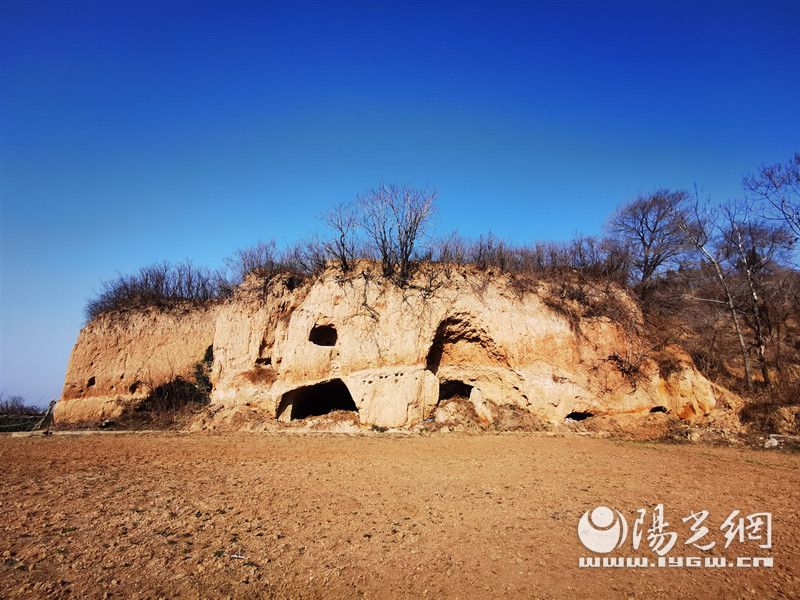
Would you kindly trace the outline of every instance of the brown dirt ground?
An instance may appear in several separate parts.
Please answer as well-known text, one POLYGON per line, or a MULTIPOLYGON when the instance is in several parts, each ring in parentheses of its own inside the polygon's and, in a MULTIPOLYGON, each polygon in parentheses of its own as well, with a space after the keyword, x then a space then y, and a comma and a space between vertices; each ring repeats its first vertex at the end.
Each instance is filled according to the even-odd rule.
POLYGON ((697 445, 673 445, 533 434, 401 436, 397 435, 269 434, 195 435, 159 433, 18 438, 0 437, 0 556, 0 597, 392 597, 659 598, 800 597, 800 455, 697 445), (637 508, 664 502, 670 524, 682 531, 681 517, 702 508, 711 511, 712 533, 732 510, 774 512, 774 569, 578 569, 578 557, 586 554, 576 536, 577 521, 583 512, 602 503, 619 509, 630 519, 637 508))

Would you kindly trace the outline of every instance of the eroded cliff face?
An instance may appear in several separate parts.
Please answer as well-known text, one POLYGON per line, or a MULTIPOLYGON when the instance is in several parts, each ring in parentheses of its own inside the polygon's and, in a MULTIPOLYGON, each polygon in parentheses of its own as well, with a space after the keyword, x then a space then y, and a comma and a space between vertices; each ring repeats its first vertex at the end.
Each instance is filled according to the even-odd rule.
POLYGON ((56 403, 55 420, 60 423, 91 423, 119 417, 125 410, 136 406, 158 387, 179 379, 190 381, 193 376, 194 365, 203 360, 206 351, 213 343, 217 309, 186 305, 164 310, 152 309, 104 314, 84 327, 81 331, 70 358, 61 399, 56 403))
POLYGON ((492 423, 509 408, 553 423, 571 417, 665 411, 688 420, 712 411, 716 401, 711 384, 696 371, 690 358, 677 346, 653 350, 641 337, 641 316, 635 302, 620 288, 559 281, 520 282, 511 278, 466 268, 421 272, 411 286, 401 288, 377 275, 372 265, 363 264, 347 277, 330 268, 316 282, 297 285, 289 278, 280 278, 267 285, 251 279, 231 299, 212 309, 164 313, 148 311, 121 319, 107 314, 82 331, 70 362, 65 390, 55 417, 61 422, 95 420, 138 402, 151 387, 184 376, 212 344, 213 350, 211 405, 198 428, 233 422, 245 410, 282 423, 336 410, 353 410, 360 423, 382 427, 411 427, 430 419, 454 397, 469 403, 479 419, 492 423), (136 380, 151 386, 131 389, 136 380))

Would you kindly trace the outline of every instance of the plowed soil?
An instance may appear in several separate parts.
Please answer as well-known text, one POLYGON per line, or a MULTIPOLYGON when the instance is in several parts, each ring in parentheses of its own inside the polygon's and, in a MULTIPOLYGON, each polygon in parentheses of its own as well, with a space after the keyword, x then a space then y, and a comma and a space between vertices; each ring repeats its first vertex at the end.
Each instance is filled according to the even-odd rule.
MULTIPOLYGON (((273 434, 186 435, 168 433, 0 438, 0 597, 237 597, 312 597, 737 598, 800 598, 800 454, 695 445, 671 445, 537 434, 397 436, 393 435, 273 434), (581 514, 601 504, 618 509, 631 524, 639 507, 650 510, 660 502, 679 539, 670 556, 773 556, 773 568, 578 568, 579 557, 594 555, 580 544, 576 531, 581 514), (720 524, 736 508, 746 514, 770 510, 773 520, 773 549, 758 549, 758 540, 732 543, 726 550, 720 524), (708 553, 684 544, 689 532, 681 517, 707 509, 710 540, 717 543, 708 553)), ((655 557, 644 542, 636 553, 626 539, 618 554, 655 557)))

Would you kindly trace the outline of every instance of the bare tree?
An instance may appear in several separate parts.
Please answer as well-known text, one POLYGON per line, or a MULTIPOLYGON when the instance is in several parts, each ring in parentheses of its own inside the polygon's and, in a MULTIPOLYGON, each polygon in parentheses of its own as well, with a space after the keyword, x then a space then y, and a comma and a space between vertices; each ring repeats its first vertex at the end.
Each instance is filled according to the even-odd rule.
POLYGON ((723 266, 723 258, 719 256, 718 251, 714 246, 713 240, 714 234, 719 234, 720 228, 717 215, 713 210, 701 208, 700 204, 697 199, 690 214, 681 214, 676 222, 685 239, 696 249, 702 260, 708 263, 712 268, 720 289, 724 293, 725 301, 720 301, 709 298, 694 298, 698 300, 713 302, 719 302, 727 307, 739 346, 743 362, 745 385, 748 390, 752 390, 752 379, 751 368, 748 350, 740 322, 740 316, 729 279, 729 274, 723 266))
POLYGON ((777 164, 763 167, 757 175, 745 177, 743 183, 745 188, 750 194, 767 203, 771 210, 784 220, 796 236, 800 236, 800 152, 797 152, 786 165, 777 164))
POLYGON ((647 295, 651 281, 660 270, 673 264, 686 248, 686 239, 680 228, 680 208, 688 195, 684 192, 661 189, 650 195, 638 197, 631 202, 619 208, 609 221, 608 228, 611 233, 619 237, 621 242, 629 247, 632 260, 633 275, 640 289, 640 295, 644 299, 647 295))
POLYGON ((785 368, 796 360, 797 337, 792 334, 792 325, 800 311, 800 275, 797 270, 789 268, 779 268, 769 276, 769 285, 765 287, 763 294, 766 298, 765 303, 769 308, 768 318, 773 331, 773 352, 776 369, 780 378, 783 383, 793 380, 791 372, 785 368))
POLYGON ((486 269, 490 267, 495 267, 502 271, 506 271, 509 266, 509 246, 491 232, 489 234, 480 236, 471 246, 469 253, 469 261, 481 269, 486 269))
POLYGON ((21 395, 16 395, 6 396, 5 391, 0 391, 0 416, 19 415, 41 415, 42 409, 27 403, 21 395))
POLYGON ((226 259, 226 264, 231 271, 236 285, 242 282, 249 274, 253 273, 261 277, 268 278, 272 276, 280 270, 280 262, 277 251, 277 246, 274 240, 266 242, 261 242, 249 247, 237 250, 233 257, 226 259))
POLYGON ((438 262, 448 264, 463 264, 467 262, 468 242, 457 231, 453 231, 446 237, 435 241, 433 245, 432 259, 438 262))
POLYGON ((782 225, 772 225, 756 217, 747 203, 741 202, 732 202, 721 209, 726 226, 721 230, 721 249, 733 269, 740 273, 746 285, 746 320, 751 326, 755 340, 755 346, 763 381, 767 386, 770 382, 769 366, 766 355, 769 319, 762 291, 765 286, 765 275, 775 263, 779 261, 792 244, 792 238, 782 225))
POLYGON ((577 269, 591 276, 612 280, 626 284, 631 267, 630 246, 624 242, 609 237, 599 238, 588 236, 578 236, 564 247, 563 252, 564 266, 568 268, 577 269))
POLYGON ((333 238, 323 244, 328 255, 338 263, 343 272, 350 271, 356 251, 357 235, 359 223, 358 215, 353 205, 349 203, 343 203, 330 210, 322 217, 322 221, 326 224, 331 231, 333 238))
POLYGON ((288 270, 299 273, 306 276, 310 276, 318 274, 324 269, 328 253, 328 249, 327 244, 324 244, 314 237, 308 239, 299 241, 289 246, 282 254, 281 260, 286 266, 288 270))
POLYGON ((397 228, 397 252, 401 281, 406 281, 411 274, 411 263, 418 243, 427 232, 427 228, 434 211, 437 194, 435 190, 424 190, 408 187, 402 187, 397 190, 396 201, 391 205, 394 218, 397 228))
POLYGON ((373 246, 374 250, 382 265, 384 276, 395 276, 400 283, 407 282, 412 273, 413 260, 416 248, 426 230, 435 208, 436 192, 407 186, 400 186, 392 184, 382 184, 358 197, 360 212, 360 224, 373 246))
POLYGON ((360 211, 359 224, 372 244, 371 251, 381 263, 384 276, 393 275, 396 263, 395 231, 390 208, 392 193, 385 184, 358 196, 357 199, 360 211))

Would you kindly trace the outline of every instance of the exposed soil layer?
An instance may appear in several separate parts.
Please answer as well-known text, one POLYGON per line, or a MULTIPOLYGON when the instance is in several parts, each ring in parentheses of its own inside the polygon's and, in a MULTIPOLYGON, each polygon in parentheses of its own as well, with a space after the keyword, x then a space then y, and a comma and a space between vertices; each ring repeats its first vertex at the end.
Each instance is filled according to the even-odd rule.
POLYGON ((0 556, 0 597, 352 597, 697 598, 800 598, 800 455, 700 445, 672 445, 531 434, 397 436, 393 435, 269 434, 190 435, 162 433, 0 438, 0 556), (650 508, 663 502, 670 527, 680 533, 676 555, 705 555, 684 545, 688 526, 680 518, 700 510, 710 510, 709 523, 718 546, 711 555, 773 555, 776 565, 770 569, 580 569, 577 559, 591 554, 581 546, 575 530, 582 513, 600 504, 617 508, 631 521, 638 507, 650 508), (772 511, 775 547, 769 552, 737 543, 722 553, 719 525, 735 508, 747 513, 772 511))

